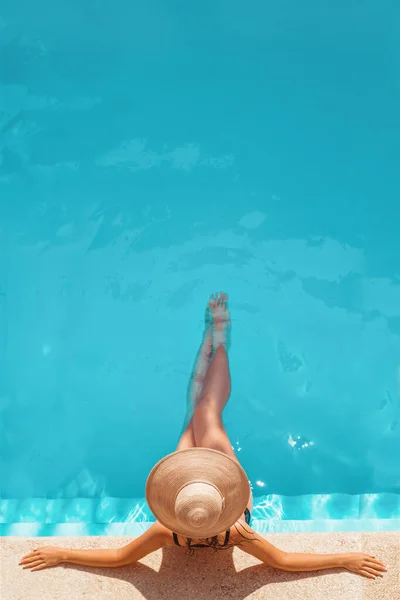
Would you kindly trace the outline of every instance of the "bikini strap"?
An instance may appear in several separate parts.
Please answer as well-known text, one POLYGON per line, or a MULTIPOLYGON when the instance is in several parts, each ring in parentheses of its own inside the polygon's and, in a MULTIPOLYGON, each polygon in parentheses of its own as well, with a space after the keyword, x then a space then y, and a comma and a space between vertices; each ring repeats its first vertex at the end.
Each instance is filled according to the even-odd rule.
POLYGON ((224 541, 223 546, 226 546, 228 544, 230 537, 230 530, 227 530, 226 533, 224 541))
MULTIPOLYGON (((229 543, 230 535, 230 530, 227 530, 226 532, 224 541, 223 546, 225 546, 229 543)), ((175 545, 181 547, 179 543, 178 536, 174 531, 173 534, 173 538, 175 545)), ((190 545, 191 539, 191 538, 188 539, 190 545)))

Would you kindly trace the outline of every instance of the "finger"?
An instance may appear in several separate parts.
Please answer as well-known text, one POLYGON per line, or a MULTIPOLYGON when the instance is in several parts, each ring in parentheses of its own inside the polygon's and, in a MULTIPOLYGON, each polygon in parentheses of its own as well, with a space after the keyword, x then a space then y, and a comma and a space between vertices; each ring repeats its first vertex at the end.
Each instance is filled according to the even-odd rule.
POLYGON ((32 569, 32 572, 42 570, 48 567, 46 566, 48 565, 44 564, 42 565, 41 565, 32 569))
POLYGON ((377 557, 370 555, 366 555, 367 557, 367 562, 374 562, 372 563, 380 565, 384 567, 385 565, 379 560, 375 558, 377 557))
POLYGON ((366 560, 374 562, 381 564, 383 564, 382 561, 379 560, 375 557, 371 557, 373 556, 366 555, 366 560))
POLYGON ((26 559, 19 564, 26 564, 24 565, 30 564, 38 560, 38 556, 37 555, 35 556, 31 556, 31 557, 26 559))
POLYGON ((32 553, 27 554, 22 557, 21 562, 24 560, 28 559, 36 555, 32 552, 32 553))
POLYGON ((385 572, 387 571, 386 567, 381 563, 377 561, 373 561, 369 560, 370 561, 366 561, 366 566, 373 568, 380 571, 385 572))
POLYGON ((28 564, 23 567, 24 571, 26 569, 32 569, 32 568, 40 565, 41 563, 42 565, 42 560, 38 560, 34 562, 28 564))
POLYGON ((370 573, 375 576, 383 577, 383 574, 375 568, 371 567, 364 566, 363 569, 364 570, 370 573))
POLYGON ((361 569, 360 574, 363 576, 367 578, 374 579, 375 579, 375 577, 369 573, 364 570, 362 570, 361 569))
POLYGON ((25 564, 23 568, 30 568, 35 565, 40 563, 43 561, 39 558, 35 558, 37 559, 31 560, 25 564))

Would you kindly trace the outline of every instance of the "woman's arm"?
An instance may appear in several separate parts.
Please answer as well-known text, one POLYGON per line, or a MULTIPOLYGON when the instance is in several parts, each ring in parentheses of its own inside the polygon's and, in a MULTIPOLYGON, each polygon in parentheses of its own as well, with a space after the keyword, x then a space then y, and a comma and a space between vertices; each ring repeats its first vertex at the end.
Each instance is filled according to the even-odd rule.
POLYGON ((280 550, 261 537, 247 529, 242 535, 237 531, 235 535, 235 541, 242 550, 257 558, 269 566, 286 571, 313 571, 336 568, 344 568, 348 570, 373 579, 378 576, 382 576, 386 570, 383 564, 374 557, 363 553, 333 554, 322 554, 290 553, 280 550))
POLYGON ((117 550, 118 556, 118 564, 115 566, 122 566, 132 564, 149 554, 168 544, 173 535, 166 528, 156 521, 142 536, 141 536, 129 544, 117 550))
POLYGON ((79 550, 50 547, 40 548, 29 554, 23 557, 19 564, 25 569, 31 569, 33 572, 39 570, 62 563, 70 563, 94 567, 118 567, 131 564, 139 560, 145 556, 159 549, 168 542, 168 537, 167 530, 158 523, 154 523, 146 532, 129 544, 119 549, 79 550))

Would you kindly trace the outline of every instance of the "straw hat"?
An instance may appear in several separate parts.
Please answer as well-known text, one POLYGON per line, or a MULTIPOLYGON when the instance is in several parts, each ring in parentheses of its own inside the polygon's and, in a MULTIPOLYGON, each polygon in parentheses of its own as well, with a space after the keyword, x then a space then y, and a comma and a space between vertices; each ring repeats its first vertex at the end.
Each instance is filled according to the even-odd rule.
POLYGON ((161 524, 180 535, 193 538, 206 538, 215 536, 229 529, 242 515, 248 503, 250 495, 250 487, 248 479, 242 467, 232 458, 221 452, 205 448, 190 448, 167 455, 154 466, 147 480, 146 487, 146 499, 151 510, 161 524))

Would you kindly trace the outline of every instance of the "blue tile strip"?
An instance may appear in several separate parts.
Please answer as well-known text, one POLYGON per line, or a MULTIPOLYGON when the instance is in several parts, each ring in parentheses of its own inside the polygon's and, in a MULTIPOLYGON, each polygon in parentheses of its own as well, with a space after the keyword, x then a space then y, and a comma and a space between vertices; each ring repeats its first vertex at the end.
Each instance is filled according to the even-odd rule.
MULTIPOLYGON (((152 522, 134 522, 130 523, 95 524, 73 523, 48 524, 28 523, 0 524, 0 536, 40 537, 63 536, 73 537, 86 536, 126 536, 135 537, 141 534, 150 526, 152 522)), ((400 519, 345 519, 337 520, 330 519, 326 520, 296 520, 254 521, 252 525, 255 531, 266 534, 279 533, 333 532, 363 532, 386 531, 400 531, 400 519)))
MULTIPOLYGON (((0 536, 6 536, 115 535, 137 535, 155 519, 143 498, 120 498, 101 497, 99 498, 78 498, 58 499, 36 498, 19 500, 13 499, 0 499, 0 536)), ((317 495, 307 495, 295 497, 272 495, 255 497, 252 515, 252 526, 260 532, 289 531, 365 531, 400 530, 400 494, 380 494, 349 495, 343 494, 317 495)))

